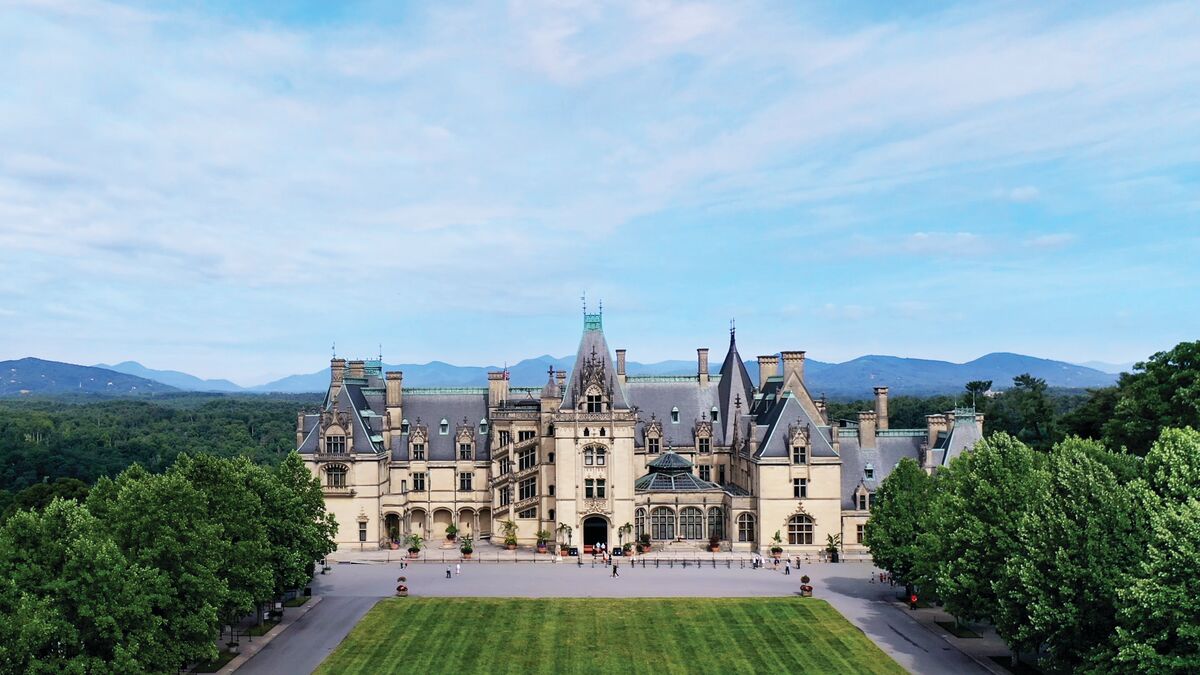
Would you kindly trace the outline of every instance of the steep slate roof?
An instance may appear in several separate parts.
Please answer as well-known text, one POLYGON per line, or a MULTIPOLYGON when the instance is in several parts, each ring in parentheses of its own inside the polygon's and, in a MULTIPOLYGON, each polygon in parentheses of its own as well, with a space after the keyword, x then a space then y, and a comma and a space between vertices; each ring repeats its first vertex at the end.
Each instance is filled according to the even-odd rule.
MULTIPOLYGON (((743 411, 748 411, 752 399, 751 394, 752 388, 750 378, 736 347, 735 331, 731 328, 729 348, 720 370, 720 379, 718 387, 718 402, 722 422, 730 420, 735 410, 734 399, 740 397, 743 411)), ((721 445, 729 446, 732 442, 734 424, 725 424, 722 435, 717 437, 721 439, 721 445)))
POLYGON ((810 427, 810 455, 814 457, 838 457, 829 440, 830 427, 821 425, 820 420, 814 420, 794 396, 786 391, 770 405, 756 406, 761 411, 757 417, 756 424, 765 428, 757 450, 756 457, 789 457, 790 449, 789 427, 793 425, 806 426, 810 427))
POLYGON ((907 457, 919 462, 921 445, 925 440, 925 430, 913 430, 914 436, 876 436, 876 448, 860 448, 857 435, 840 437, 840 447, 842 463, 841 480, 841 489, 843 501, 843 508, 852 509, 856 506, 853 499, 855 489, 861 482, 873 493, 882 481, 889 475, 902 458, 907 457), (869 480, 865 478, 865 470, 868 464, 873 468, 873 479, 869 480))
POLYGON ((623 388, 616 379, 616 369, 602 329, 601 314, 585 314, 584 329, 571 373, 567 381, 562 407, 564 410, 578 406, 578 389, 584 367, 588 360, 594 357, 602 362, 606 389, 611 390, 611 409, 629 409, 623 388))
MULTIPOLYGON (((651 415, 663 424, 663 446, 693 446, 696 421, 707 421, 712 408, 718 405, 718 386, 710 382, 702 387, 696 377, 683 381, 659 381, 655 378, 631 378, 625 383, 628 405, 638 408, 640 420, 644 423, 650 422, 651 415), (674 408, 679 409, 679 424, 671 423, 671 413, 674 408)), ((723 423, 725 418, 722 414, 718 422, 713 423, 713 444, 721 444, 723 423)), ((645 446, 645 428, 643 423, 635 434, 635 444, 639 447, 645 446)))
MULTIPOLYGON (((468 425, 473 427, 476 449, 475 460, 490 460, 489 434, 480 434, 479 422, 487 417, 487 388, 479 388, 476 392, 463 387, 464 393, 446 393, 424 392, 418 389, 403 391, 403 418, 409 421, 410 432, 419 422, 427 427, 426 457, 428 461, 454 461, 457 457, 456 430, 466 416, 468 425), (440 434, 440 423, 444 418, 447 422, 447 434, 440 434)), ((409 460, 408 434, 394 434, 391 452, 393 460, 409 460)))
POLYGON ((975 413, 972 409, 970 413, 955 411, 954 416, 954 421, 948 436, 939 435, 934 449, 941 451, 937 462, 939 466, 945 466, 981 439, 975 420, 975 413))

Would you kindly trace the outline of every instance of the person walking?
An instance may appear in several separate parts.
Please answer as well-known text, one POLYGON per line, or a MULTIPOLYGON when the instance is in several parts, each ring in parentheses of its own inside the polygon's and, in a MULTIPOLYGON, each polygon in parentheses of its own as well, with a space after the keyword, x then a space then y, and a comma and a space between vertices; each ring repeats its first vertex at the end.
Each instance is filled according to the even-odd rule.
POLYGON ((452 572, 451 568, 447 565, 446 572, 446 579, 451 579, 452 577, 452 572))
POLYGON ((615 562, 612 566, 612 578, 616 578, 619 577, 618 566, 615 562))
POLYGON ((455 567, 455 571, 456 575, 461 575, 461 563, 456 563, 455 567))
POLYGON ((784 567, 784 574, 786 575, 790 575, 791 573, 791 569, 790 565, 785 564, 784 567))

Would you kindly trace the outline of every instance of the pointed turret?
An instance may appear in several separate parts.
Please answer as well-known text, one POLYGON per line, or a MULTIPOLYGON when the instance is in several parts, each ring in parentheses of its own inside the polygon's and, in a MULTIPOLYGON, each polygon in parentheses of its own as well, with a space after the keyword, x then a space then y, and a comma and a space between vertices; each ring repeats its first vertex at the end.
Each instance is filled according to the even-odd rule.
POLYGON ((720 370, 721 377, 718 390, 721 409, 723 444, 730 445, 733 441, 734 430, 738 422, 734 417, 736 413, 735 398, 740 398, 740 401, 747 402, 752 400, 751 392, 752 388, 748 373, 737 349, 735 327, 730 327, 730 342, 727 354, 720 370))
POLYGON ((584 312, 584 330, 563 398, 562 409, 579 408, 584 412, 589 412, 588 396, 600 396, 599 409, 592 412, 606 412, 610 410, 627 410, 628 406, 623 387, 617 378, 617 371, 602 329, 602 314, 589 314, 584 312))

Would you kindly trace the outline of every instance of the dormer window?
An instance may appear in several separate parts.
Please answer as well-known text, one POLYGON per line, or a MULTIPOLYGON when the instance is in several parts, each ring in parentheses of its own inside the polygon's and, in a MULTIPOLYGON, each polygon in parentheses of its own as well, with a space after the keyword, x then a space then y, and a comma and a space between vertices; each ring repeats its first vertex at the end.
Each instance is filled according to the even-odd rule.
POLYGON ((440 421, 439 428, 439 435, 448 435, 448 421, 444 418, 440 421))
POLYGON ((660 452, 660 439, 656 437, 647 438, 647 451, 651 454, 656 454, 660 452))
POLYGON ((874 480, 874 469, 872 464, 868 463, 864 469, 864 474, 866 479, 870 480, 874 480))
POLYGON ((342 435, 325 436, 325 452, 331 454, 346 454, 346 437, 342 435))
POLYGON ((709 417, 711 422, 719 422, 720 415, 719 410, 717 406, 713 406, 710 411, 709 417))
POLYGON ((679 423, 679 410, 677 407, 673 407, 671 414, 671 419, 672 423, 677 424, 679 423))
POLYGON ((421 461, 425 460, 425 443, 412 443, 412 459, 415 461, 421 461))
POLYGON ((602 412, 602 397, 598 394, 591 394, 589 393, 586 398, 587 413, 598 413, 602 412))
POLYGON ((858 510, 863 511, 869 510, 869 493, 863 492, 857 495, 857 506, 858 510))
POLYGON ((807 463, 807 447, 798 445, 792 447, 792 460, 793 464, 803 465, 807 463))
POLYGON ((458 447, 459 449, 459 459, 469 461, 473 459, 473 448, 471 443, 460 443, 458 447))
POLYGON ((709 454, 711 451, 711 439, 707 437, 701 437, 697 439, 698 449, 699 454, 709 454))
POLYGON ((401 434, 409 434, 409 422, 406 418, 401 421, 401 434))
POLYGON ((478 426, 478 431, 479 435, 487 435, 489 429, 489 425, 487 419, 481 419, 478 426))

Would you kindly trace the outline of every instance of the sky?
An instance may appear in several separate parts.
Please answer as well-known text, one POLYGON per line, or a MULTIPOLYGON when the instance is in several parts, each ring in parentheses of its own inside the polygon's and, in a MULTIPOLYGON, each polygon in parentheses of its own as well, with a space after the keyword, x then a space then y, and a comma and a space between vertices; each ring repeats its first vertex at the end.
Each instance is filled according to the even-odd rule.
POLYGON ((824 362, 881 354, 965 361, 997 350, 1072 361, 1132 362, 1200 335, 1200 14, 1195 3, 806 3, 778 2, 242 3, 7 0, 0 10, 0 359, 30 356, 87 364, 127 360, 250 385, 327 365, 334 344, 339 356, 486 365, 575 352, 581 329, 581 294, 594 309, 602 299, 607 340, 638 362, 690 357, 704 345, 723 357, 733 317, 743 357, 797 348, 824 362))

